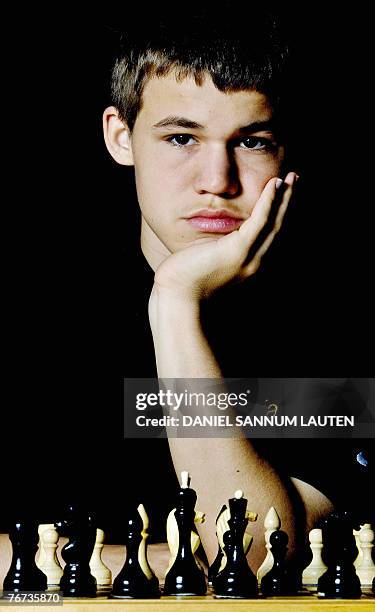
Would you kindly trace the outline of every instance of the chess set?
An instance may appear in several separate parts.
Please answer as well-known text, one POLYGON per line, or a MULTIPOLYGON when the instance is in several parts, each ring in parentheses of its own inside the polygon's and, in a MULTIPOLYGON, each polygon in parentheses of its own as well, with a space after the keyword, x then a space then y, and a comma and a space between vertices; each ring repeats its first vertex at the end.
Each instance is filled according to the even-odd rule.
MULTIPOLYGON (((257 519, 256 513, 249 511, 242 491, 238 490, 221 509, 216 521, 218 548, 216 558, 206 573, 198 555, 200 539, 195 525, 204 521, 204 514, 195 509, 197 495, 191 487, 188 472, 182 472, 176 502, 167 519, 167 537, 170 555, 164 583, 160 583, 148 560, 147 547, 149 521, 145 508, 141 504, 127 522, 125 563, 113 581, 111 570, 101 561, 105 533, 96 526, 93 517, 77 506, 70 505, 60 523, 39 525, 25 521, 15 523, 9 535, 13 552, 11 563, 4 580, 1 606, 30 607, 30 600, 21 599, 25 593, 50 594, 57 593, 63 604, 78 612, 85 612, 100 604, 107 610, 120 603, 122 609, 142 612, 164 610, 166 606, 177 612, 185 608, 192 612, 203 610, 206 605, 226 611, 259 609, 264 612, 276 610, 375 610, 375 567, 372 557, 374 534, 370 524, 361 525, 358 530, 353 530, 353 518, 348 511, 336 511, 325 519, 323 526, 312 530, 309 535, 312 560, 302 571, 287 562, 288 534, 282 530, 277 510, 271 507, 265 518, 265 558, 255 576, 245 559, 254 538, 246 530, 248 523, 257 519), (57 549, 60 535, 69 539, 61 551, 64 567, 58 562, 57 549)), ((45 606, 47 599, 38 597, 45 606)))

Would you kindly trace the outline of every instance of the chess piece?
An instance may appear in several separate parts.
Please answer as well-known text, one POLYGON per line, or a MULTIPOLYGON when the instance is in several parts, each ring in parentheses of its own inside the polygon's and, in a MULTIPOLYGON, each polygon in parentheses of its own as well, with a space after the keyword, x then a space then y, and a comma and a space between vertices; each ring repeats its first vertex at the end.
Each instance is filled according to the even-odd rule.
POLYGON ((90 567, 91 573, 96 579, 98 588, 104 588, 109 587, 112 583, 112 575, 110 570, 103 562, 101 557, 104 544, 105 535, 103 530, 98 528, 96 535, 96 541, 94 546, 94 550, 90 562, 90 567))
POLYGON ((167 536, 171 557, 165 578, 163 595, 205 595, 207 590, 204 572, 194 554, 200 544, 200 538, 194 530, 194 523, 198 520, 202 522, 204 517, 202 513, 195 513, 195 505, 197 497, 196 492, 189 487, 189 473, 184 471, 181 474, 181 486, 179 490, 176 508, 169 513, 167 524, 167 536))
POLYGON ((354 567, 357 568, 357 567, 360 563, 363 556, 362 551, 360 544, 359 537, 360 530, 355 530, 354 528, 353 533, 354 537, 355 535, 355 541, 357 549, 357 556, 354 562, 354 567))
POLYGON ((123 567, 117 576, 114 581, 110 598, 137 598, 141 599, 156 598, 160 598, 159 584, 158 580, 148 564, 147 555, 147 544, 149 520, 143 505, 139 505, 136 512, 127 522, 126 547, 126 560, 123 567))
POLYGON ((287 533, 281 530, 277 530, 272 533, 269 540, 274 561, 273 566, 266 575, 264 575, 261 581, 261 591, 263 595, 267 597, 272 596, 290 596, 298 594, 299 581, 294 570, 291 565, 287 565, 286 560, 288 537, 287 533))
POLYGON ((243 491, 236 491, 233 498, 229 499, 229 505, 230 517, 228 520, 229 530, 225 531, 223 536, 225 557, 225 564, 223 568, 213 580, 213 589, 216 597, 225 598, 256 598, 258 589, 256 578, 249 566, 244 551, 244 535, 248 520, 246 512, 247 500, 243 498, 243 491))
POLYGON ((360 581, 355 571, 354 562, 356 555, 356 550, 355 539, 353 533, 353 520, 352 516, 349 512, 341 511, 336 511, 324 520, 323 529, 323 533, 324 549, 323 558, 327 565, 327 571, 318 579, 318 597, 336 599, 340 598, 347 599, 355 599, 361 597, 361 592, 360 581))
POLYGON ((362 525, 359 531, 359 543, 362 553, 356 567, 356 573, 360 580, 361 586, 366 587, 371 587, 375 574, 375 565, 372 559, 372 552, 374 537, 374 532, 372 529, 370 524, 367 523, 362 525))
POLYGON ((59 536, 54 524, 43 524, 38 526, 39 540, 39 556, 36 563, 39 568, 47 577, 47 581, 48 587, 55 587, 59 585, 63 572, 57 556, 57 548, 59 536))
MULTIPOLYGON (((210 566, 208 574, 208 581, 210 586, 212 586, 214 579, 222 569, 224 569, 226 561, 226 556, 224 546, 224 534, 230 530, 228 522, 230 518, 230 509, 224 504, 217 518, 216 527, 216 533, 218 541, 218 553, 212 565, 210 566)), ((245 531, 243 539, 243 549, 246 557, 252 543, 253 536, 245 531)), ((246 510, 245 518, 250 521, 255 521, 257 518, 257 514, 253 512, 246 510)))
POLYGON ((60 588, 64 597, 96 597, 96 579, 91 575, 89 563, 92 556, 96 538, 96 527, 92 516, 77 506, 70 505, 67 510, 67 515, 65 519, 55 524, 58 533, 63 536, 67 536, 69 540, 62 550, 61 555, 66 564, 60 582, 60 588))
MULTIPOLYGON (((218 543, 218 550, 215 559, 209 568, 208 573, 208 582, 209 586, 212 586, 213 580, 220 570, 220 568, 224 554, 220 541, 218 543)), ((216 519, 216 533, 218 540, 219 540, 218 530, 218 525, 220 518, 227 509, 227 505, 223 505, 216 519)))
POLYGON ((13 554, 11 564, 8 572, 4 580, 3 587, 4 592, 17 593, 25 591, 43 591, 47 589, 47 578, 43 572, 38 568, 35 562, 35 556, 37 551, 38 539, 37 524, 32 521, 18 521, 14 525, 9 534, 13 550, 13 554))
POLYGON ((302 579, 303 586, 309 590, 315 590, 317 586, 319 577, 328 569, 322 558, 323 540, 322 529, 312 529, 309 534, 309 538, 312 555, 311 563, 303 570, 302 579))
POLYGON ((267 551, 266 556, 263 562, 259 568, 257 572, 257 576, 258 584, 260 584, 262 577, 272 568, 274 560, 272 555, 271 548, 269 541, 270 536, 272 532, 280 529, 281 525, 280 519, 274 507, 271 507, 267 513, 264 523, 265 531, 265 546, 267 551))

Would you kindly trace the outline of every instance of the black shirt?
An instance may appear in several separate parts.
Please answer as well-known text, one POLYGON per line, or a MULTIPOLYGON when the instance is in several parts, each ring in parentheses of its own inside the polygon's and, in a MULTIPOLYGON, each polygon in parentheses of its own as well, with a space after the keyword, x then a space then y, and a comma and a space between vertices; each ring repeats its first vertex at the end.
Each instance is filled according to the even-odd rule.
MULTIPOLYGON (((153 273, 141 253, 129 261, 129 254, 123 250, 96 276, 90 292, 85 286, 85 309, 75 321, 66 352, 56 362, 58 368, 42 378, 48 392, 28 415, 23 410, 22 423, 17 423, 17 414, 8 430, 15 436, 16 446, 10 455, 4 485, 12 493, 8 503, 8 519, 20 511, 35 514, 40 522, 50 522, 58 519, 65 504, 73 500, 86 504, 96 512, 100 523, 107 532, 107 542, 122 542, 124 517, 142 501, 150 515, 153 541, 165 540, 165 520, 173 505, 177 483, 166 439, 124 439, 124 378, 142 378, 157 377, 152 337, 148 317, 148 300, 153 282, 153 273)), ((325 398, 335 389, 336 414, 340 414, 340 402, 350 400, 352 410, 374 391, 367 379, 284 378, 291 374, 311 371, 308 354, 299 350, 302 341, 314 349, 312 336, 302 339, 291 318, 284 316, 281 326, 279 319, 282 308, 274 315, 272 304, 267 298, 268 286, 255 278, 242 285, 223 289, 202 306, 202 320, 205 331, 225 377, 245 377, 250 379, 259 403, 312 394, 319 386, 325 389, 325 398), (284 359, 286 348, 292 349, 291 357, 284 359)), ((357 453, 364 449, 371 453, 372 440, 339 439, 257 439, 254 444, 282 473, 306 481, 326 494, 334 503, 366 510, 370 508, 367 498, 370 482, 356 460, 357 453)), ((226 500, 217 499, 218 510, 226 500)))

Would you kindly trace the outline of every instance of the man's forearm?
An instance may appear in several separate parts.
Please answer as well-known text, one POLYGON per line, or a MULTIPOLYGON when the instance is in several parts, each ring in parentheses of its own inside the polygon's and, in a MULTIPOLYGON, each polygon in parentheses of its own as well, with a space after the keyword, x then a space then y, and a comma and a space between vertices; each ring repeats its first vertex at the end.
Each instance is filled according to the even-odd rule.
MULTIPOLYGON (((244 438, 170 439, 169 443, 176 473, 186 469, 191 473, 194 487, 198 495, 199 509, 206 513, 206 523, 200 528, 203 544, 211 563, 216 552, 215 518, 222 505, 233 495, 236 489, 243 489, 249 503, 249 509, 258 513, 258 522, 249 526, 254 539, 250 555, 251 564, 256 568, 264 557, 264 518, 271 505, 276 508, 281 518, 283 527, 290 537, 290 552, 300 547, 296 537, 303 538, 305 520, 302 500, 290 479, 283 481, 275 469, 257 453, 250 441, 244 438)), ((221 378, 221 373, 219 366, 203 332, 199 316, 199 304, 191 299, 154 291, 150 303, 150 320, 153 334, 159 378, 221 378)))
POLYGON ((221 371, 204 334, 200 323, 200 311, 199 302, 185 295, 176 295, 171 292, 158 291, 154 290, 150 302, 150 321, 153 337, 158 374, 159 378, 221 378, 221 371))

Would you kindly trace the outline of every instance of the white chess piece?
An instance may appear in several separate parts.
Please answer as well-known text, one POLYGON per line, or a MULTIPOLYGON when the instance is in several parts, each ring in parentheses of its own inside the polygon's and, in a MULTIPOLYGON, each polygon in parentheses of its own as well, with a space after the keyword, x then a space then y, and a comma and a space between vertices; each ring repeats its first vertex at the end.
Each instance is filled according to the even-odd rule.
POLYGON ((313 557, 311 562, 304 570, 302 574, 302 584, 309 590, 317 587, 318 580, 323 573, 327 570, 327 567, 323 561, 322 556, 323 542, 322 529, 312 529, 309 534, 310 547, 312 552, 313 557))
POLYGON ((365 524, 361 526, 359 533, 359 542, 362 553, 361 559, 359 561, 356 566, 356 572, 363 587, 372 587, 372 582, 375 576, 375 565, 372 559, 372 552, 374 537, 374 532, 372 529, 370 524, 365 524))
POLYGON ((270 535, 275 531, 279 530, 281 525, 280 519, 274 507, 271 507, 268 512, 266 516, 264 521, 265 533, 265 545, 267 552, 266 556, 263 562, 259 568, 257 572, 257 578, 259 585, 264 575, 268 573, 273 566, 274 560, 271 550, 270 539, 270 535))
POLYGON ((112 583, 112 575, 110 570, 103 562, 101 557, 104 544, 104 537, 105 539, 104 531, 100 529, 97 529, 95 546, 92 554, 90 562, 90 566, 91 574, 96 578, 98 587, 109 587, 112 583))
POLYGON ((362 559, 363 555, 359 540, 359 538, 360 530, 353 530, 353 535, 355 536, 355 540, 358 553, 356 558, 354 562, 354 567, 357 568, 357 567, 360 563, 362 559))
POLYGON ((136 508, 142 520, 143 526, 142 533, 141 531, 142 540, 139 546, 138 553, 138 561, 141 568, 148 580, 151 580, 155 575, 148 562, 147 555, 147 540, 149 536, 148 532, 149 524, 149 519, 143 504, 141 504, 136 508))
POLYGON ((181 488, 189 488, 190 484, 190 476, 188 471, 181 471, 181 488))
POLYGON ((59 534, 53 524, 43 524, 38 526, 39 539, 39 557, 36 563, 39 568, 47 577, 47 583, 48 587, 59 586, 63 572, 56 553, 59 538, 59 534))

